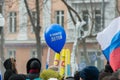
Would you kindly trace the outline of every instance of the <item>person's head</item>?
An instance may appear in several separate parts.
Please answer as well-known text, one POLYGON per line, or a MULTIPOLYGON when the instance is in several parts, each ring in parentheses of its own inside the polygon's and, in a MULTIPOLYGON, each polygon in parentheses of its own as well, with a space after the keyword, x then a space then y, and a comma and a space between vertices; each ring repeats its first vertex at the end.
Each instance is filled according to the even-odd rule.
POLYGON ((112 74, 113 73, 109 73, 107 72, 103 71, 99 73, 99 77, 98 80, 102 80, 103 78, 107 76, 111 76, 112 74))
POLYGON ((4 68, 7 70, 11 70, 15 72, 16 73, 17 73, 16 66, 16 60, 13 58, 9 58, 5 60, 3 64, 4 64, 4 68))
POLYGON ((40 73, 41 67, 41 61, 40 63, 39 59, 35 58, 31 58, 27 63, 27 67, 26 65, 27 69, 27 73, 40 73))
POLYGON ((118 78, 113 76, 109 76, 108 80, 120 80, 118 78))
POLYGON ((106 76, 101 80, 119 80, 119 79, 113 76, 106 76))
POLYGON ((80 76, 80 71, 76 71, 74 75, 74 79, 77 80, 79 80, 80 76))
POLYGON ((47 80, 51 78, 55 78, 59 80, 61 80, 62 77, 60 76, 59 72, 55 71, 51 69, 46 69, 48 70, 43 70, 40 75, 40 78, 44 79, 42 80, 47 80))
POLYGON ((26 80, 25 76, 20 74, 15 74, 11 76, 8 80, 26 80))
POLYGON ((99 74, 99 70, 94 66, 88 66, 86 67, 82 70, 80 72, 80 78, 82 78, 82 80, 98 80, 99 74))
POLYGON ((120 78, 120 69, 117 70, 117 71, 112 74, 112 76, 117 77, 119 80, 120 78))
POLYGON ((68 77, 67 77, 63 80, 75 80, 74 77, 70 76, 68 77))
POLYGON ((109 61, 107 61, 107 64, 105 66, 105 72, 113 73, 113 69, 111 67, 109 63, 109 61))
POLYGON ((51 69, 55 71, 59 71, 59 70, 58 66, 51 66, 47 68, 50 69, 51 69))
POLYGON ((106 76, 101 79, 103 80, 109 80, 110 75, 108 76, 106 76))

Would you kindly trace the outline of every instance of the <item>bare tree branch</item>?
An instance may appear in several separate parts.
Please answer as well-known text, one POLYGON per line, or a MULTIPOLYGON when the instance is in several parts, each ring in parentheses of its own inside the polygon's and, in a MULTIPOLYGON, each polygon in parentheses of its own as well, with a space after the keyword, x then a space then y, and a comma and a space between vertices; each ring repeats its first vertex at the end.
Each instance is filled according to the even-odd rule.
POLYGON ((120 17, 120 15, 119 4, 119 2, 120 1, 116 0, 116 9, 120 17))
POLYGON ((40 0, 36 0, 36 6, 37 18, 37 26, 36 26, 39 33, 41 28, 39 25, 41 24, 39 24, 40 22, 40 18, 39 13, 40 15, 39 7, 39 3, 38 5, 39 1, 40 0))
POLYGON ((26 0, 24 0, 25 5, 27 10, 28 15, 30 19, 30 21, 33 27, 34 33, 35 31, 36 44, 37 52, 38 58, 41 62, 42 58, 41 57, 42 52, 41 49, 42 51, 41 46, 41 42, 40 31, 41 30, 40 23, 40 15, 39 4, 39 0, 36 0, 35 6, 36 5, 37 19, 37 25, 34 24, 36 23, 34 23, 32 15, 29 9, 29 8, 28 4, 26 0))
POLYGON ((30 12, 28 4, 26 0, 24 0, 25 5, 27 10, 28 16, 29 14, 30 21, 33 27, 33 28, 35 32, 35 24, 34 24, 31 12, 30 12))
POLYGON ((70 15, 75 26, 76 24, 76 23, 74 19, 71 11, 70 10, 69 8, 68 10, 70 15))
POLYGON ((80 22, 82 21, 79 15, 72 7, 67 4, 65 0, 61 0, 66 6, 68 9, 69 11, 69 9, 73 11, 77 17, 80 22))

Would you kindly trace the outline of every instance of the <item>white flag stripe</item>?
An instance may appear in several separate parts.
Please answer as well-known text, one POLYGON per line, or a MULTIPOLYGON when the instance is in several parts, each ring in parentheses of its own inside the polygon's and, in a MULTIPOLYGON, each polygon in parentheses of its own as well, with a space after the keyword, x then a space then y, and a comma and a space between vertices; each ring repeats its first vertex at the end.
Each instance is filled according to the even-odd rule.
POLYGON ((96 38, 99 43, 101 46, 102 50, 104 50, 110 45, 111 41, 115 35, 116 33, 120 31, 120 17, 119 17, 115 19, 114 19, 107 28, 106 28, 101 32, 97 34, 97 38, 96 38))

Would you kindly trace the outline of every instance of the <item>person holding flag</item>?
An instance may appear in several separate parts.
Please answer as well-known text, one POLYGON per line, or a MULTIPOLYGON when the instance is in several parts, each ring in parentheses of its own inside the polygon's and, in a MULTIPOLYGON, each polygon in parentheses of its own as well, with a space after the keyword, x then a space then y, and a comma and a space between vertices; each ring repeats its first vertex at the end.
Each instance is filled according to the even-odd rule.
POLYGON ((116 18, 110 23, 108 27, 107 27, 101 32, 97 34, 97 38, 96 38, 98 42, 101 46, 102 51, 107 60, 110 64, 113 70, 114 71, 118 70, 120 67, 120 17, 119 17, 117 18, 116 18))

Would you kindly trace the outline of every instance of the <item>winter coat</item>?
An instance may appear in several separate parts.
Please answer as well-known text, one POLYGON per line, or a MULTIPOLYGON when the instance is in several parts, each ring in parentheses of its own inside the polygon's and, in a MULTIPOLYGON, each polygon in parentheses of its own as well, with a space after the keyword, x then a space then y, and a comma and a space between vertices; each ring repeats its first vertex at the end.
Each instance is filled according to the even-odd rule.
POLYGON ((11 76, 8 80, 26 80, 26 79, 25 75, 21 74, 15 74, 11 76))
POLYGON ((3 65, 4 65, 4 67, 6 70, 4 74, 4 80, 8 80, 10 76, 14 75, 12 74, 17 74, 17 71, 15 65, 16 60, 13 58, 9 58, 7 59, 6 59, 3 65))

